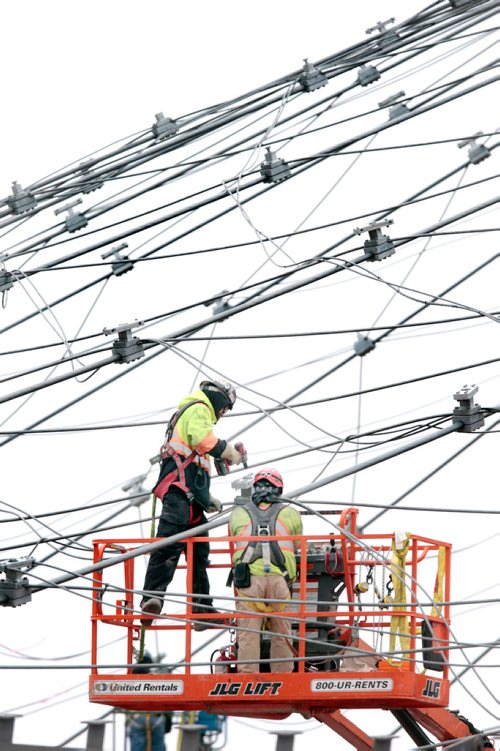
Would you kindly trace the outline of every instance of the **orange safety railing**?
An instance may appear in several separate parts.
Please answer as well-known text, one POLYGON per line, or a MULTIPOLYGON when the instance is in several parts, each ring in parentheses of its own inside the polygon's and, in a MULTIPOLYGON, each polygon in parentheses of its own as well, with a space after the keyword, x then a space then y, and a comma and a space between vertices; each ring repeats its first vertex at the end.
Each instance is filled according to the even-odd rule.
MULTIPOLYGON (((330 627, 340 628, 348 637, 342 654, 356 655, 370 649, 377 660, 377 669, 419 671, 422 660, 422 642, 431 659, 442 661, 443 680, 449 676, 447 667, 450 614, 450 566, 451 546, 447 543, 416 535, 409 535, 405 540, 404 562, 393 534, 359 534, 356 530, 357 509, 345 509, 340 516, 338 534, 290 536, 286 538, 296 543, 299 573, 290 604, 285 610, 276 610, 266 615, 290 619, 294 627, 293 634, 299 673, 309 671, 314 660, 314 639, 311 632, 330 627), (342 582, 342 598, 330 602, 331 610, 325 610, 325 603, 314 605, 309 596, 314 579, 308 559, 314 554, 320 556, 333 542, 338 554, 337 567, 333 573, 342 582), (390 575, 395 592, 405 593, 405 600, 390 602, 377 587, 377 576, 385 585, 390 575), (364 589, 360 585, 365 571, 369 572, 374 591, 371 604, 363 600, 364 589), (375 649, 366 643, 371 633, 383 643, 375 649), (444 604, 433 602, 435 594, 444 604)), ((179 562, 178 569, 185 571, 185 607, 175 612, 167 597, 162 615, 149 620, 151 630, 184 632, 185 659, 179 669, 188 675, 209 670, 192 664, 193 621, 232 619, 236 630, 240 618, 260 618, 259 614, 239 613, 235 602, 229 594, 226 600, 214 593, 214 599, 224 603, 222 615, 193 613, 193 544, 210 541, 211 571, 222 569, 229 573, 235 538, 228 536, 186 538, 185 562, 179 562)), ((92 674, 98 674, 98 630, 100 624, 109 624, 127 629, 127 653, 123 663, 133 664, 133 647, 140 637, 141 623, 140 605, 142 581, 135 581, 135 557, 116 565, 122 573, 122 584, 110 585, 104 581, 102 570, 94 574, 94 593, 92 609, 92 674), (108 601, 111 593, 120 595, 111 606, 108 601)), ((94 563, 103 560, 110 550, 128 552, 154 539, 120 539, 94 541, 94 563)), ((237 540, 259 540, 254 536, 245 536, 237 540)), ((284 538, 270 535, 266 541, 284 538)))

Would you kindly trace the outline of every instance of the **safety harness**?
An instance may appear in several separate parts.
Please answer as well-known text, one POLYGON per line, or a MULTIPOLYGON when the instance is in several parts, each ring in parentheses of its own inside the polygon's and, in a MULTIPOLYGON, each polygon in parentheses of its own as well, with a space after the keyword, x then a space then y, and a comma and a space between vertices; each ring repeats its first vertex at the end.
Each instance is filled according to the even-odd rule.
MULTIPOLYGON (((278 567, 285 576, 288 576, 284 554, 277 540, 267 541, 260 540, 258 541, 249 541, 241 556, 240 561, 249 564, 262 557, 264 564, 264 571, 269 574, 271 563, 278 567)), ((276 524, 277 518, 281 510, 286 507, 284 503, 272 503, 266 510, 252 504, 245 505, 245 509, 249 515, 251 520, 252 526, 251 536, 267 537, 276 535, 276 524)))
POLYGON ((174 484, 184 492, 191 502, 195 498, 187 486, 185 478, 185 469, 197 457, 197 453, 194 449, 184 460, 181 456, 170 443, 176 424, 183 413, 191 406, 198 403, 206 405, 203 400, 191 400, 173 414, 168 423, 165 436, 165 440, 160 450, 160 455, 162 459, 171 458, 175 462, 176 468, 159 481, 153 490, 154 495, 161 500, 172 484, 174 484))

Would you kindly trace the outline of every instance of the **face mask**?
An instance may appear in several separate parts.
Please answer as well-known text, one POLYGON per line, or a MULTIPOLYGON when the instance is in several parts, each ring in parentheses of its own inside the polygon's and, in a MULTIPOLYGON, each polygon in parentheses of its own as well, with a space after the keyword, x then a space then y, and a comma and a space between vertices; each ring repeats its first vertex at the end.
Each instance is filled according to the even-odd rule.
POLYGON ((264 501, 269 503, 278 502, 280 494, 280 489, 266 482, 259 483, 254 486, 252 497, 252 501, 257 505, 264 501))

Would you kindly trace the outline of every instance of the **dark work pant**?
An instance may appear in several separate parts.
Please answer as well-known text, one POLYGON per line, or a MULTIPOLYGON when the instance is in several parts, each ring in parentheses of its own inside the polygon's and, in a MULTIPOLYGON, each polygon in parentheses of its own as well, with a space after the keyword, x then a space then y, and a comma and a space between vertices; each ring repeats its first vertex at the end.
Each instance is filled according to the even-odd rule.
MULTIPOLYGON (((190 512, 190 504, 185 494, 178 487, 173 487, 164 495, 162 512, 158 526, 157 537, 167 537, 187 531, 207 521, 199 506, 195 504, 191 509, 196 509, 193 522, 190 512)), ((174 575, 181 554, 185 551, 187 546, 184 541, 178 541, 159 549, 151 554, 147 570, 143 589, 156 595, 161 598, 174 575)), ((193 545, 193 594, 208 595, 210 590, 207 568, 209 563, 209 542, 200 542, 193 545)), ((199 598, 193 597, 193 605, 212 607, 212 598, 199 598)), ((144 595, 144 599, 154 595, 144 595)))

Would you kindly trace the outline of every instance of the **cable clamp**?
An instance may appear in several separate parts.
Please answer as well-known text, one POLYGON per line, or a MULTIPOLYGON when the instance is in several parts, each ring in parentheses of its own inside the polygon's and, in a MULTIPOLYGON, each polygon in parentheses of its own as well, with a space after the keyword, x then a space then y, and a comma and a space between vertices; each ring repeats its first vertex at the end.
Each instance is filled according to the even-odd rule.
POLYGON ((491 152, 484 144, 478 143, 477 144, 476 139, 484 134, 481 130, 469 138, 463 140, 458 143, 458 148, 462 148, 469 146, 468 157, 470 164, 478 164, 490 156, 491 152))
POLYGON ((155 114, 156 121, 151 128, 156 139, 161 140, 173 136, 178 132, 179 128, 175 120, 164 116, 162 112, 155 114))
POLYGON ((54 210, 54 214, 58 215, 67 210, 68 215, 65 219, 66 228, 70 234, 88 225, 88 220, 84 213, 78 213, 73 211, 74 207, 82 203, 82 199, 79 198, 59 208, 54 210))
POLYGON ((80 182, 82 193, 87 194, 93 192, 103 187, 104 181, 96 177, 90 168, 95 164, 95 160, 90 159, 80 163, 80 168, 83 176, 80 182))
POLYGON ((240 478, 234 480, 231 484, 232 488, 241 492, 234 497, 234 505, 245 506, 250 502, 252 497, 253 479, 253 474, 248 474, 240 478))
POLYGON ((0 560, 0 573, 5 573, 5 579, 0 580, 0 606, 7 607, 16 607, 31 601, 31 592, 28 578, 21 572, 31 569, 35 563, 35 559, 29 555, 15 559, 15 558, 0 560))
POLYGON ((213 302, 214 304, 212 309, 213 315, 218 315, 225 312, 230 310, 229 299, 230 291, 224 288, 221 292, 216 295, 212 299, 205 303, 204 302, 205 307, 209 307, 213 302))
POLYGON ((377 67, 370 65, 362 65, 358 71, 357 74, 358 83, 363 87, 368 85, 380 79, 381 75, 377 67))
POLYGON ((407 115, 410 111, 406 104, 397 101, 406 95, 404 90, 402 90, 378 103, 379 108, 384 108, 389 107, 389 120, 393 120, 407 115))
POLYGON ((396 43, 400 38, 398 33, 393 29, 387 29, 387 25, 395 22, 395 18, 391 18, 383 22, 378 21, 375 25, 367 29, 365 33, 369 36, 378 30, 379 35, 376 39, 378 46, 382 49, 396 43))
POLYGON ((118 277, 126 273, 134 268, 134 263, 128 256, 120 254, 120 251, 128 247, 128 243, 125 242, 112 248, 108 251, 102 254, 101 257, 104 260, 114 255, 115 260, 111 266, 113 274, 118 277))
POLYGON ((17 278, 13 274, 5 269, 0 269, 0 292, 5 292, 13 287, 14 282, 17 278))
POLYGON ((114 354, 118 356, 118 363, 121 364, 136 360, 144 356, 144 345, 140 340, 132 335, 131 330, 136 327, 144 325, 144 321, 136 321, 133 323, 120 325, 110 329, 105 327, 103 330, 104 335, 108 336, 114 334, 118 334, 118 339, 114 341, 112 350, 114 354))
POLYGON ((473 432, 484 426, 485 422, 480 405, 474 403, 474 397, 478 390, 478 386, 473 383, 470 387, 466 385, 459 391, 454 394, 454 399, 458 401, 459 406, 454 408, 452 415, 452 420, 453 424, 461 424, 460 432, 468 433, 473 432))
POLYGON ((389 236, 382 234, 381 228, 389 226, 393 224, 393 220, 391 219, 372 223, 362 228, 356 228, 352 231, 358 236, 367 231, 370 239, 364 242, 365 253, 370 256, 367 260, 372 261, 379 261, 394 254, 395 250, 394 245, 389 236))
POLYGON ((26 190, 15 180, 12 184, 12 195, 7 198, 7 204, 14 214, 19 215, 31 211, 36 208, 37 202, 33 194, 26 190))
POLYGON ((354 350, 355 354, 361 357, 374 350, 376 345, 374 341, 368 337, 364 337, 358 333, 358 337, 354 345, 354 350))
POLYGON ((291 176, 289 165, 285 160, 277 157, 270 147, 266 147, 265 159, 260 166, 260 172, 263 182, 268 183, 275 183, 286 179, 291 176))
POLYGON ((318 69, 305 58, 301 74, 299 78, 299 85, 302 87, 303 91, 310 92, 322 87, 328 83, 328 79, 324 73, 318 69))

